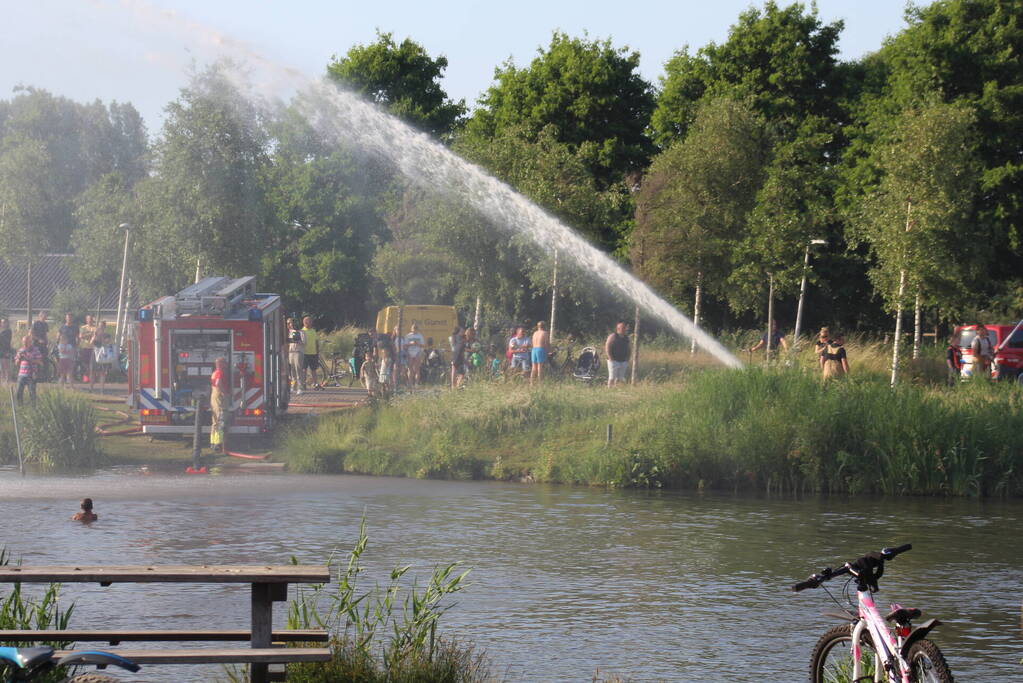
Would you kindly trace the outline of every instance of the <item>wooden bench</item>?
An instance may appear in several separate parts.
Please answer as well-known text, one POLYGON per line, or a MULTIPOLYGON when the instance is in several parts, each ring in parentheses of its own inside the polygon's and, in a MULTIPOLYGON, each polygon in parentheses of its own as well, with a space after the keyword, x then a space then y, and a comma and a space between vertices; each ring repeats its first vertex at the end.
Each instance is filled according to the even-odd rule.
POLYGON ((138 631, 94 630, 39 631, 0 631, 0 640, 12 642, 58 641, 63 642, 151 642, 250 641, 250 648, 185 648, 145 650, 129 649, 113 651, 140 664, 249 664, 252 683, 265 683, 271 679, 268 665, 302 662, 329 661, 332 652, 326 647, 272 647, 273 643, 301 643, 326 642, 330 637, 322 630, 272 630, 272 602, 286 601, 288 583, 329 583, 330 577, 327 567, 294 565, 274 566, 204 566, 137 566, 103 567, 94 566, 0 567, 0 582, 21 583, 98 583, 103 586, 122 583, 251 583, 251 630, 160 630, 138 631))

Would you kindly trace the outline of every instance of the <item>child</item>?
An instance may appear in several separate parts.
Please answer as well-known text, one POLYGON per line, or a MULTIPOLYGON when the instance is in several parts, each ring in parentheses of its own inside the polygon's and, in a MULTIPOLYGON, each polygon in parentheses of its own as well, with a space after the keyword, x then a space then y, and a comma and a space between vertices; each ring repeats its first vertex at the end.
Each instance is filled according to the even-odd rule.
POLYGON ((360 375, 370 398, 376 398, 379 392, 378 370, 375 363, 372 350, 367 350, 364 355, 364 359, 360 371, 360 375))
POLYGON ((87 523, 95 521, 98 519, 98 515, 93 512, 93 502, 91 498, 83 498, 80 504, 82 510, 71 517, 72 521, 79 521, 87 523))
POLYGON ((62 384, 66 387, 73 386, 73 369, 75 356, 77 355, 77 349, 72 343, 72 341, 68 334, 62 334, 57 345, 58 357, 58 384, 62 384))
POLYGON ((18 368, 17 391, 17 401, 21 404, 25 387, 29 388, 30 397, 34 404, 36 397, 36 373, 44 361, 32 335, 25 335, 23 339, 23 346, 18 351, 15 357, 15 361, 18 368))
POLYGON ((381 357, 378 375, 378 379, 380 386, 380 395, 385 398, 390 395, 392 378, 394 368, 394 361, 392 352, 390 348, 378 348, 381 357))

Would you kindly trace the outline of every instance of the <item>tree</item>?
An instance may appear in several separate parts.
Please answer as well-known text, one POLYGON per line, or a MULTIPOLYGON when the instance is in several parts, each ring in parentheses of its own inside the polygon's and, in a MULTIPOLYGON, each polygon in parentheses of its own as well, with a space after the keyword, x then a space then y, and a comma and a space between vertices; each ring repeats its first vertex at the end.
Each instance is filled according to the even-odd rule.
POLYGON ((17 167, 20 178, 8 174, 4 193, 18 197, 22 205, 34 204, 31 225, 23 225, 30 231, 16 241, 36 241, 36 237, 42 237, 38 248, 53 251, 67 251, 73 230, 77 227, 75 215, 77 196, 106 173, 120 172, 133 183, 146 173, 146 137, 141 118, 130 104, 113 103, 108 107, 98 101, 88 104, 80 104, 36 88, 22 88, 10 102, 5 103, 0 132, 0 156, 13 155, 4 164, 9 171, 17 167))
POLYGON ((976 154, 981 166, 979 190, 985 201, 975 203, 970 221, 970 243, 990 245, 992 258, 983 266, 989 276, 980 284, 984 299, 999 295, 999 289, 1014 287, 1023 263, 1023 98, 1023 8, 1018 0, 943 0, 923 6, 910 6, 905 14, 909 26, 885 44, 876 56, 875 73, 852 131, 853 147, 847 159, 841 198, 847 210, 872 191, 878 181, 879 155, 886 146, 885 139, 905 110, 925 107, 930 99, 967 106, 976 113, 976 154))
POLYGON ((272 232, 272 216, 265 203, 260 180, 268 165, 268 136, 259 114, 217 66, 194 76, 179 98, 168 105, 166 121, 154 149, 154 176, 141 184, 138 192, 144 233, 142 259, 155 291, 173 291, 193 278, 198 264, 200 272, 239 276, 258 272, 272 232))
POLYGON ((907 290, 915 295, 918 307, 925 302, 951 311, 961 307, 970 284, 983 277, 984 252, 989 248, 983 242, 969 238, 973 230, 970 219, 979 181, 976 148, 975 113, 966 105, 934 102, 903 113, 879 154, 881 179, 875 191, 865 197, 859 211, 850 220, 850 241, 867 243, 876 262, 870 276, 887 307, 896 314, 896 335, 893 356, 892 383, 896 383, 901 332, 901 315, 907 290))
POLYGON ((638 75, 639 54, 625 48, 615 49, 609 40, 597 41, 570 37, 555 31, 550 44, 528 67, 518 68, 510 61, 495 71, 496 82, 480 100, 480 105, 467 124, 470 134, 486 139, 495 139, 510 129, 518 129, 530 141, 536 140, 544 130, 553 130, 555 139, 585 160, 601 191, 645 168, 653 151, 646 130, 654 104, 653 87, 638 75))
POLYGON ((747 219, 763 181, 764 167, 768 160, 769 144, 765 122, 748 101, 727 97, 715 97, 702 102, 688 136, 656 157, 644 181, 637 200, 636 227, 631 240, 632 260, 641 276, 678 303, 695 290, 694 317, 698 325, 702 293, 707 292, 721 296, 728 296, 725 284, 730 270, 733 245, 746 231, 747 219))
POLYGON ((262 273, 268 286, 281 293, 294 309, 310 311, 333 322, 363 320, 367 311, 371 258, 388 231, 384 219, 386 208, 392 203, 389 173, 373 160, 358 157, 345 146, 326 144, 294 106, 285 110, 268 128, 275 142, 273 153, 261 177, 262 190, 269 209, 273 214, 266 253, 262 257, 262 273))
POLYGON ((804 251, 810 239, 830 236, 834 219, 832 205, 834 174, 832 167, 827 164, 827 156, 834 134, 828 121, 815 117, 808 117, 802 123, 793 140, 780 142, 775 146, 745 232, 736 242, 734 254, 734 267, 729 278, 728 301, 735 311, 755 310, 762 302, 762 294, 770 276, 776 295, 790 294, 796 292, 804 274, 804 251))
POLYGON ((768 1, 761 10, 752 8, 742 13, 737 23, 731 27, 727 41, 720 45, 712 43, 692 54, 685 46, 667 62, 651 124, 656 142, 664 148, 677 139, 684 139, 695 117, 699 101, 704 95, 732 91, 750 98, 755 109, 773 123, 783 123, 793 131, 804 116, 810 115, 832 120, 841 119, 838 100, 842 92, 842 70, 837 68, 838 39, 844 22, 822 23, 814 4, 809 12, 798 2, 781 9, 774 1, 768 1))
POLYGON ((367 97, 401 119, 437 137, 449 136, 466 112, 464 101, 452 102, 439 83, 448 64, 446 57, 431 58, 423 47, 409 38, 404 39, 399 46, 393 41, 392 33, 378 33, 376 43, 353 46, 343 57, 334 57, 327 69, 328 77, 367 97))

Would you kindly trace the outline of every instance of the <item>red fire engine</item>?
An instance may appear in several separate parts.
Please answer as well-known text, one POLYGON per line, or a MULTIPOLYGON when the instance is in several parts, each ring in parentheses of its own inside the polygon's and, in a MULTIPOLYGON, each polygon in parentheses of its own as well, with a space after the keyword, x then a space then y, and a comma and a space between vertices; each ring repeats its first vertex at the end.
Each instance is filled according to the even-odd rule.
MULTIPOLYGON (((130 354, 129 388, 144 434, 191 434, 194 428, 194 404, 201 396, 209 400, 210 378, 218 358, 227 359, 232 390, 233 417, 229 429, 229 434, 255 434, 269 431, 280 413, 286 410, 289 396, 283 314, 279 295, 254 292, 254 276, 235 279, 224 277, 207 277, 172 296, 163 297, 139 309, 132 336, 130 354)), ((202 429, 207 434, 210 430, 208 418, 202 429)))

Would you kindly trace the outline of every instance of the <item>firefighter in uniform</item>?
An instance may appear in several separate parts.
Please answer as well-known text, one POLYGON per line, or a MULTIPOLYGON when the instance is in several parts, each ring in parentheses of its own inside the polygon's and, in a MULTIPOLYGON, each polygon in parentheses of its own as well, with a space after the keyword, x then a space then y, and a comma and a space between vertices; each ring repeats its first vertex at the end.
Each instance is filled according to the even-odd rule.
POLYGON ((210 378, 211 387, 210 404, 212 415, 212 420, 210 442, 215 451, 223 448, 226 425, 226 415, 231 400, 229 382, 226 371, 228 361, 224 358, 216 358, 215 369, 210 378))

